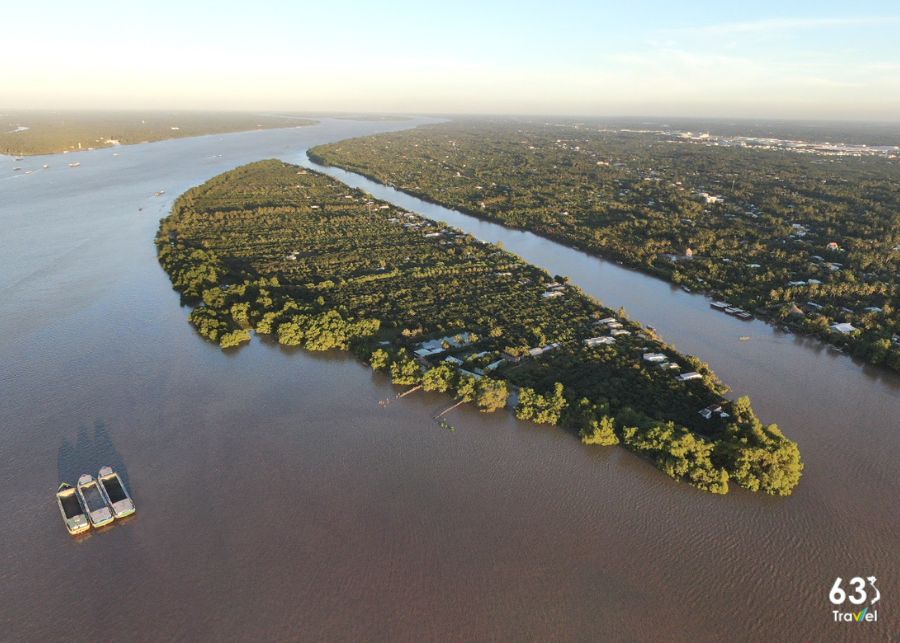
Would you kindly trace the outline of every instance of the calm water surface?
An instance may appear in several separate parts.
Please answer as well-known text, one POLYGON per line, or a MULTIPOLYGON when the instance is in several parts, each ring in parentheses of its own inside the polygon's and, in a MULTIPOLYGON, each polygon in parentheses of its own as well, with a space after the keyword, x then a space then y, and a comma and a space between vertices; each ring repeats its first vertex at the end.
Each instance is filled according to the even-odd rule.
POLYGON ((405 639, 884 640, 898 635, 900 378, 864 367, 815 343, 713 312, 703 298, 559 245, 437 207, 339 171, 328 172, 373 194, 496 242, 555 273, 566 274, 591 294, 657 328, 665 339, 711 363, 736 394, 749 394, 764 420, 778 422, 800 445, 808 469, 790 499, 774 499, 737 491, 721 499, 673 482, 623 450, 584 449, 571 435, 461 408, 449 416, 456 432, 443 431, 429 419, 448 399, 419 393, 381 407, 396 391, 385 378, 342 355, 315 355, 258 341, 226 354, 196 336, 156 260, 152 238, 175 195, 239 164, 272 156, 306 164, 306 147, 349 137, 414 126, 416 122, 325 121, 315 127, 214 136, 27 160, 0 159, 0 479, 6 492, 0 498, 0 638, 13 640, 158 639, 405 639), (109 462, 124 473, 139 509, 136 517, 78 540, 66 535, 53 500, 56 485, 109 462), (882 596, 877 625, 834 625, 826 593, 837 576, 876 575, 882 596), (29 175, 11 172, 14 165, 36 170, 29 175))

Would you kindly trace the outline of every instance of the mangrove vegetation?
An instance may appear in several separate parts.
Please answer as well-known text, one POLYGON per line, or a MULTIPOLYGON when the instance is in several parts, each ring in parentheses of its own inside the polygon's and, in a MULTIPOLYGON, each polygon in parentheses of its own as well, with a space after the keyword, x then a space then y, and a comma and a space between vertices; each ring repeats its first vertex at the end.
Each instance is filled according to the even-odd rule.
POLYGON ((159 261, 191 310, 189 320, 201 336, 229 350, 261 335, 264 340, 315 351, 349 350, 399 385, 448 394, 455 405, 470 404, 486 413, 509 408, 521 421, 563 428, 590 448, 620 445, 644 457, 672 477, 713 493, 726 493, 730 483, 771 494, 788 495, 798 483, 803 469, 798 448, 774 425, 763 425, 745 397, 732 402, 724 398, 727 389, 704 363, 665 344, 648 328, 597 302, 559 276, 553 276, 507 252, 450 227, 397 208, 326 176, 273 159, 244 166, 219 176, 179 197, 156 238, 159 261))

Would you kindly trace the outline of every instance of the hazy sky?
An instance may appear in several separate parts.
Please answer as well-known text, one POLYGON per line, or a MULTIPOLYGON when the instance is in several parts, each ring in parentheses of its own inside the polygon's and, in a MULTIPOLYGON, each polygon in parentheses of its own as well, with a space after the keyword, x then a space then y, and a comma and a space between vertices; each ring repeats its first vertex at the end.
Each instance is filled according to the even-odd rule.
POLYGON ((171 108, 428 112, 702 115, 900 120, 900 2, 894 1, 650 1, 631 0, 478 2, 324 1, 314 3, 273 0, 201 2, 158 0, 151 2, 44 1, 4 3, 0 53, 0 108, 171 108))

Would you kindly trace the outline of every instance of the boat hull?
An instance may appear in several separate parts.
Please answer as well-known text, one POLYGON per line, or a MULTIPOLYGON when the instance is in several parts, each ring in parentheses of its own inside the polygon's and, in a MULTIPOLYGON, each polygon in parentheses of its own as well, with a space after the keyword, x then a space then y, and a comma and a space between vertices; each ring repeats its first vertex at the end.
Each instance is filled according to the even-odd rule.
POLYGON ((87 512, 88 517, 93 527, 98 528, 107 525, 113 521, 114 517, 101 491, 97 482, 90 476, 84 473, 78 481, 77 490, 80 499, 87 512))
POLYGON ((57 503, 65 526, 70 535, 77 535, 86 532, 91 528, 91 524, 86 514, 75 489, 67 485, 61 485, 56 495, 57 503), (70 510, 67 512, 66 507, 70 510))
POLYGON ((134 504, 120 476, 109 467, 103 467, 100 471, 97 480, 99 488, 115 519, 119 519, 124 518, 135 513, 135 509, 134 504))

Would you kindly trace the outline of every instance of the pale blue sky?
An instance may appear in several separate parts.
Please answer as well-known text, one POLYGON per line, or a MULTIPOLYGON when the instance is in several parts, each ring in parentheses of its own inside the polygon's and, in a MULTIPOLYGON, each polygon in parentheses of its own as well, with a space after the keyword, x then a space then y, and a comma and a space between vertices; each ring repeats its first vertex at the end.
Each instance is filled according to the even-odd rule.
POLYGON ((631 114, 900 120, 900 5, 896 2, 770 1, 744 2, 528 2, 291 2, 284 0, 193 2, 162 0, 146 3, 52 0, 7 4, 3 9, 3 54, 0 58, 0 107, 89 108, 94 107, 510 113, 631 114))

